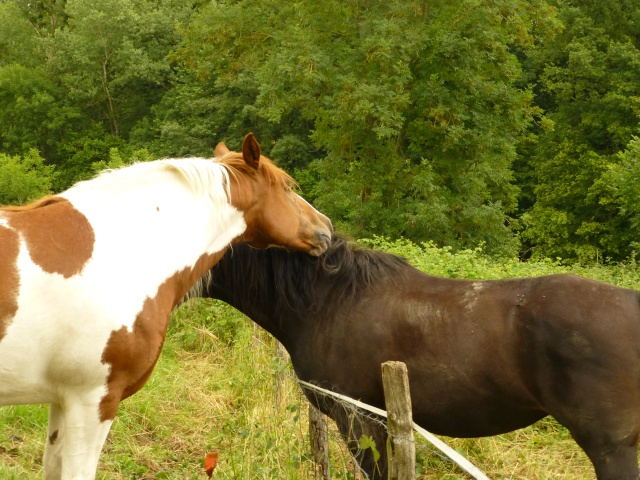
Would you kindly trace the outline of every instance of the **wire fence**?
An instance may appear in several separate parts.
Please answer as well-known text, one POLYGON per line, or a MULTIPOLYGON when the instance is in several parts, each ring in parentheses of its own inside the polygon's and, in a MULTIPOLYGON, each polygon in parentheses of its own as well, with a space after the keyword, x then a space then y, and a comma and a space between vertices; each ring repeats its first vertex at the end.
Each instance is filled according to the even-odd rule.
MULTIPOLYGON (((293 377, 304 391, 313 395, 317 405, 327 404, 327 399, 330 399, 330 407, 324 411, 329 411, 328 416, 334 419, 348 419, 348 429, 352 432, 362 432, 373 431, 384 432, 385 438, 387 432, 386 411, 346 396, 293 377)), ((428 450, 430 454, 434 454, 444 459, 448 459, 456 464, 472 477, 477 480, 490 480, 485 474, 468 460, 441 440, 417 424, 413 423, 413 429, 431 444, 433 448, 416 442, 416 448, 428 450)), ((357 459, 364 454, 367 448, 375 448, 375 445, 367 441, 356 443, 350 442, 349 448, 357 459)), ((361 468, 360 474, 365 475, 361 468)))

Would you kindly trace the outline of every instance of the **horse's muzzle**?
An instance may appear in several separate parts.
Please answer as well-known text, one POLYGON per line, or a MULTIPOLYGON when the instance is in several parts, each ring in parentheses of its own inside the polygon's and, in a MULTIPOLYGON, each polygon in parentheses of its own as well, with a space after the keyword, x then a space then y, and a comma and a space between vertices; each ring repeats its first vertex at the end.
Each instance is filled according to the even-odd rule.
POLYGON ((330 229, 326 230, 317 230, 314 235, 314 246, 308 253, 313 256, 319 256, 323 254, 328 249, 331 244, 333 229, 330 222, 329 223, 330 229))

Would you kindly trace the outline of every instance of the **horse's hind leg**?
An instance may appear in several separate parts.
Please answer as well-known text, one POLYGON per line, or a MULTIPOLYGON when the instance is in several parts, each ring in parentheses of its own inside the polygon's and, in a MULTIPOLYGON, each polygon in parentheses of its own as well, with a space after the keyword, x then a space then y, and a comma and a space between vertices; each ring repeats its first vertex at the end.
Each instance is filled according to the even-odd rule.
POLYGON ((594 432, 587 438, 572 432, 574 438, 589 457, 594 466, 596 474, 598 480, 638 480, 640 476, 638 465, 638 435, 636 434, 619 441, 607 441, 606 436, 606 432, 594 432))

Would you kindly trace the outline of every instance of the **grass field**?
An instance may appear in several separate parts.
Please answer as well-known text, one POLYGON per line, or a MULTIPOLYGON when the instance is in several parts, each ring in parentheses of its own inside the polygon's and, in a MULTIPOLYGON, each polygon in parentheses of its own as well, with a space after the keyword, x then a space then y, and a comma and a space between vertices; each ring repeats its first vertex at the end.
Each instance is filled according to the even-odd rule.
MULTIPOLYGON (((220 460, 212 476, 216 479, 310 479, 315 477, 308 440, 308 406, 293 378, 289 364, 275 353, 275 342, 266 332, 256 330, 251 322, 227 305, 209 300, 192 300, 175 311, 161 358, 148 384, 138 393, 123 403, 104 448, 97 478, 106 480, 143 479, 207 479, 203 465, 206 452, 217 451, 220 460), (277 404, 274 376, 280 372, 288 373, 277 404)), ((492 479, 546 480, 550 479, 579 480, 595 478, 589 461, 564 428, 548 418, 531 427, 501 436, 476 439, 443 439, 466 456, 492 479)), ((42 457, 46 432, 47 408, 37 405, 0 407, 0 480, 28 480, 42 478, 42 457)), ((485 261, 478 252, 455 255, 439 249, 431 258, 402 244, 385 244, 378 247, 404 254, 424 269, 451 276, 493 277, 537 274, 564 267, 548 265, 535 268, 514 263, 509 267, 485 261), (439 266, 450 271, 438 271, 439 266)), ((418 440, 418 478, 423 480, 468 479, 457 467, 433 452, 425 442, 418 440)), ((360 479, 333 425, 329 422, 332 479, 360 479)), ((640 275, 634 264, 623 267, 596 267, 578 272, 608 281, 638 288, 640 275)))
MULTIPOLYGON (((255 333, 252 324, 225 305, 210 301, 194 300, 180 309, 160 360, 148 384, 138 393, 123 403, 103 451, 97 478, 105 480, 144 479, 207 479, 202 463, 207 452, 216 451, 220 457, 213 479, 306 479, 315 478, 307 438, 307 403, 292 378, 287 375, 280 405, 275 404, 275 372, 289 369, 275 353, 274 341, 264 332, 255 333), (208 317, 210 329, 203 328, 208 317)), ((590 463, 565 430, 549 418, 532 427, 502 436, 478 439, 445 439, 447 443, 465 455, 492 479, 593 479, 590 463)), ((46 431, 47 408, 39 405, 0 407, 0 480, 28 480, 42 477, 42 456, 46 431)), ((417 441, 419 479, 467 479, 459 469, 433 452, 424 441, 417 441)), ((330 421, 331 476, 336 479, 355 479, 354 466, 330 421)))

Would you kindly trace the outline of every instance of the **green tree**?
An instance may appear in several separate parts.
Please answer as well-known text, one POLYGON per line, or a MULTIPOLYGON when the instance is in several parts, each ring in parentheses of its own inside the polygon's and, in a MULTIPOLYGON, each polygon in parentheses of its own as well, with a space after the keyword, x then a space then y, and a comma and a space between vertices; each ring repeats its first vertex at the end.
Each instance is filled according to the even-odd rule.
POLYGON ((619 220, 626 228, 618 230, 618 234, 621 238, 621 243, 628 245, 635 252, 640 252, 640 137, 633 136, 626 149, 617 155, 619 162, 609 165, 608 171, 602 175, 600 188, 603 193, 600 199, 600 203, 617 209, 619 220))
POLYGON ((61 80, 70 99, 83 106, 87 115, 96 120, 104 121, 112 135, 125 137, 137 121, 149 112, 150 107, 157 102, 166 88, 171 72, 166 56, 178 38, 175 25, 189 17, 192 1, 104 0, 89 2, 82 0, 67 0, 66 12, 69 17, 67 28, 59 32, 55 39, 56 54, 53 62, 56 76, 61 80))
POLYGON ((538 27, 554 14, 544 2, 504 1, 374 1, 280 2, 264 0, 247 0, 239 2, 210 3, 191 23, 176 57, 194 77, 225 92, 236 92, 244 102, 229 104, 230 120, 240 125, 249 117, 270 136, 277 155, 295 155, 297 169, 309 165, 299 176, 315 204, 329 214, 340 228, 358 236, 376 233, 422 240, 430 239, 460 247, 485 241, 490 251, 513 251, 515 244, 509 214, 515 209, 517 192, 510 172, 516 145, 533 113, 530 93, 517 87, 521 69, 511 47, 531 44, 534 13, 539 16, 538 27))
POLYGON ((537 102, 546 112, 546 127, 539 132, 537 145, 529 163, 535 184, 534 206, 522 216, 526 228, 522 235, 537 255, 588 261, 601 257, 623 258, 630 254, 632 247, 627 233, 629 222, 613 203, 600 201, 608 195, 603 177, 621 160, 617 153, 625 148, 637 130, 640 111, 640 4, 631 0, 599 1, 558 1, 559 16, 564 25, 564 31, 531 55, 532 71, 537 82, 537 102))
POLYGON ((0 150, 11 155, 22 155, 36 147, 47 163, 57 166, 54 190, 61 190, 75 181, 91 174, 91 165, 108 157, 111 149, 117 148, 125 152, 130 131, 150 113, 152 107, 170 87, 173 71, 166 57, 179 38, 176 27, 189 20, 194 2, 187 0, 101 0, 94 2, 71 0, 8 0, 0 4, 0 133, 0 150))
POLYGON ((39 32, 30 21, 25 11, 26 5, 22 7, 18 2, 9 1, 7 2, 0 2, 0 67, 14 63, 32 66, 41 64, 43 57, 43 51, 40 44, 40 36, 39 32))

